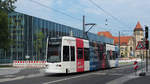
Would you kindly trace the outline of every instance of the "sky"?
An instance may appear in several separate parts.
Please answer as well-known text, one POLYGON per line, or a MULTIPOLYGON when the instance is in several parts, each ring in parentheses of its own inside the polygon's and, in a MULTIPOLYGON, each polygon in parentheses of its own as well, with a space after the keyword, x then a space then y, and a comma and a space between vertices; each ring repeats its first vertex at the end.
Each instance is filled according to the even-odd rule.
MULTIPOLYGON (((139 20, 143 28, 144 28, 145 25, 150 25, 150 0, 18 0, 15 4, 16 8, 15 11, 41 18, 69 26, 79 29, 82 29, 82 20, 83 14, 85 17, 85 22, 88 23, 96 23, 96 27, 95 25, 90 31, 91 32, 97 34, 97 32, 102 31, 107 31, 111 32, 114 36, 118 36, 118 32, 120 31, 122 36, 123 35, 131 35, 133 34, 133 30, 135 27, 137 23, 139 20), (96 3, 97 5, 103 9, 104 10, 102 10, 94 5, 92 2, 96 3)), ((86 30, 88 30, 89 26, 86 26, 86 30)))

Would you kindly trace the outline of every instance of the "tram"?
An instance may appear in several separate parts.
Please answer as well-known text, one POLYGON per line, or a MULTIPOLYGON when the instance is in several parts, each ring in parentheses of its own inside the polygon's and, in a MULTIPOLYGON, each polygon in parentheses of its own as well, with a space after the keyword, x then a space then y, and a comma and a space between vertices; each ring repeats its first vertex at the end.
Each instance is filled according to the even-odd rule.
POLYGON ((45 73, 73 73, 78 72, 91 71, 95 70, 108 68, 112 67, 116 67, 118 66, 117 57, 117 52, 114 45, 97 42, 89 42, 89 40, 87 40, 79 38, 67 36, 62 36, 64 37, 54 38, 48 38, 47 41, 46 55, 46 60, 45 73))

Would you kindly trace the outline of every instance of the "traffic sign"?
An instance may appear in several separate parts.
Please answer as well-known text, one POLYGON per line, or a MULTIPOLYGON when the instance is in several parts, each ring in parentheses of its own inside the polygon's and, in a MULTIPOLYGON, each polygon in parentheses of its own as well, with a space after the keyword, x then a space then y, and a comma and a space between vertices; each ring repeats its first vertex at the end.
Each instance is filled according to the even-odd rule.
POLYGON ((136 50, 146 49, 145 46, 144 42, 140 41, 139 41, 136 47, 136 50))

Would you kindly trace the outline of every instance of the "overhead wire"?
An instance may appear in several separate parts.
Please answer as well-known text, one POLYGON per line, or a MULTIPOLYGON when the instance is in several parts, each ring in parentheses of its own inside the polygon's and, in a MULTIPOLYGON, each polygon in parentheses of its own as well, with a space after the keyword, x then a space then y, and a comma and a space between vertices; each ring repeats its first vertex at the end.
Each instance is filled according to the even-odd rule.
POLYGON ((121 21, 119 20, 121 19, 119 19, 107 11, 103 8, 97 4, 92 0, 87 0, 94 5, 96 7, 111 17, 111 18, 115 20, 124 26, 127 27, 127 25, 126 25, 121 21))
MULTIPOLYGON (((32 1, 34 3, 39 5, 48 9, 52 9, 54 11, 66 16, 71 18, 75 20, 81 21, 82 23, 82 20, 76 17, 74 17, 68 14, 56 9, 43 4, 39 3, 40 2, 33 0, 29 0, 32 1)), ((127 26, 123 24, 119 19, 108 12, 104 9, 98 5, 92 0, 89 0, 90 2, 98 8, 111 17, 115 20, 122 24, 122 25, 127 26)))

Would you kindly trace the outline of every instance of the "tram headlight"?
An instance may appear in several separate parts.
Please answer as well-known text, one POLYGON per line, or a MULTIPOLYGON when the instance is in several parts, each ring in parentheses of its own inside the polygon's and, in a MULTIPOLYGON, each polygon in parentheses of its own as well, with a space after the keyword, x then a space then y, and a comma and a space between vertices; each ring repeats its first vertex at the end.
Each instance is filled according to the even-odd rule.
POLYGON ((56 67, 61 67, 61 64, 57 64, 56 67))
POLYGON ((46 63, 45 68, 48 68, 48 65, 46 63))

